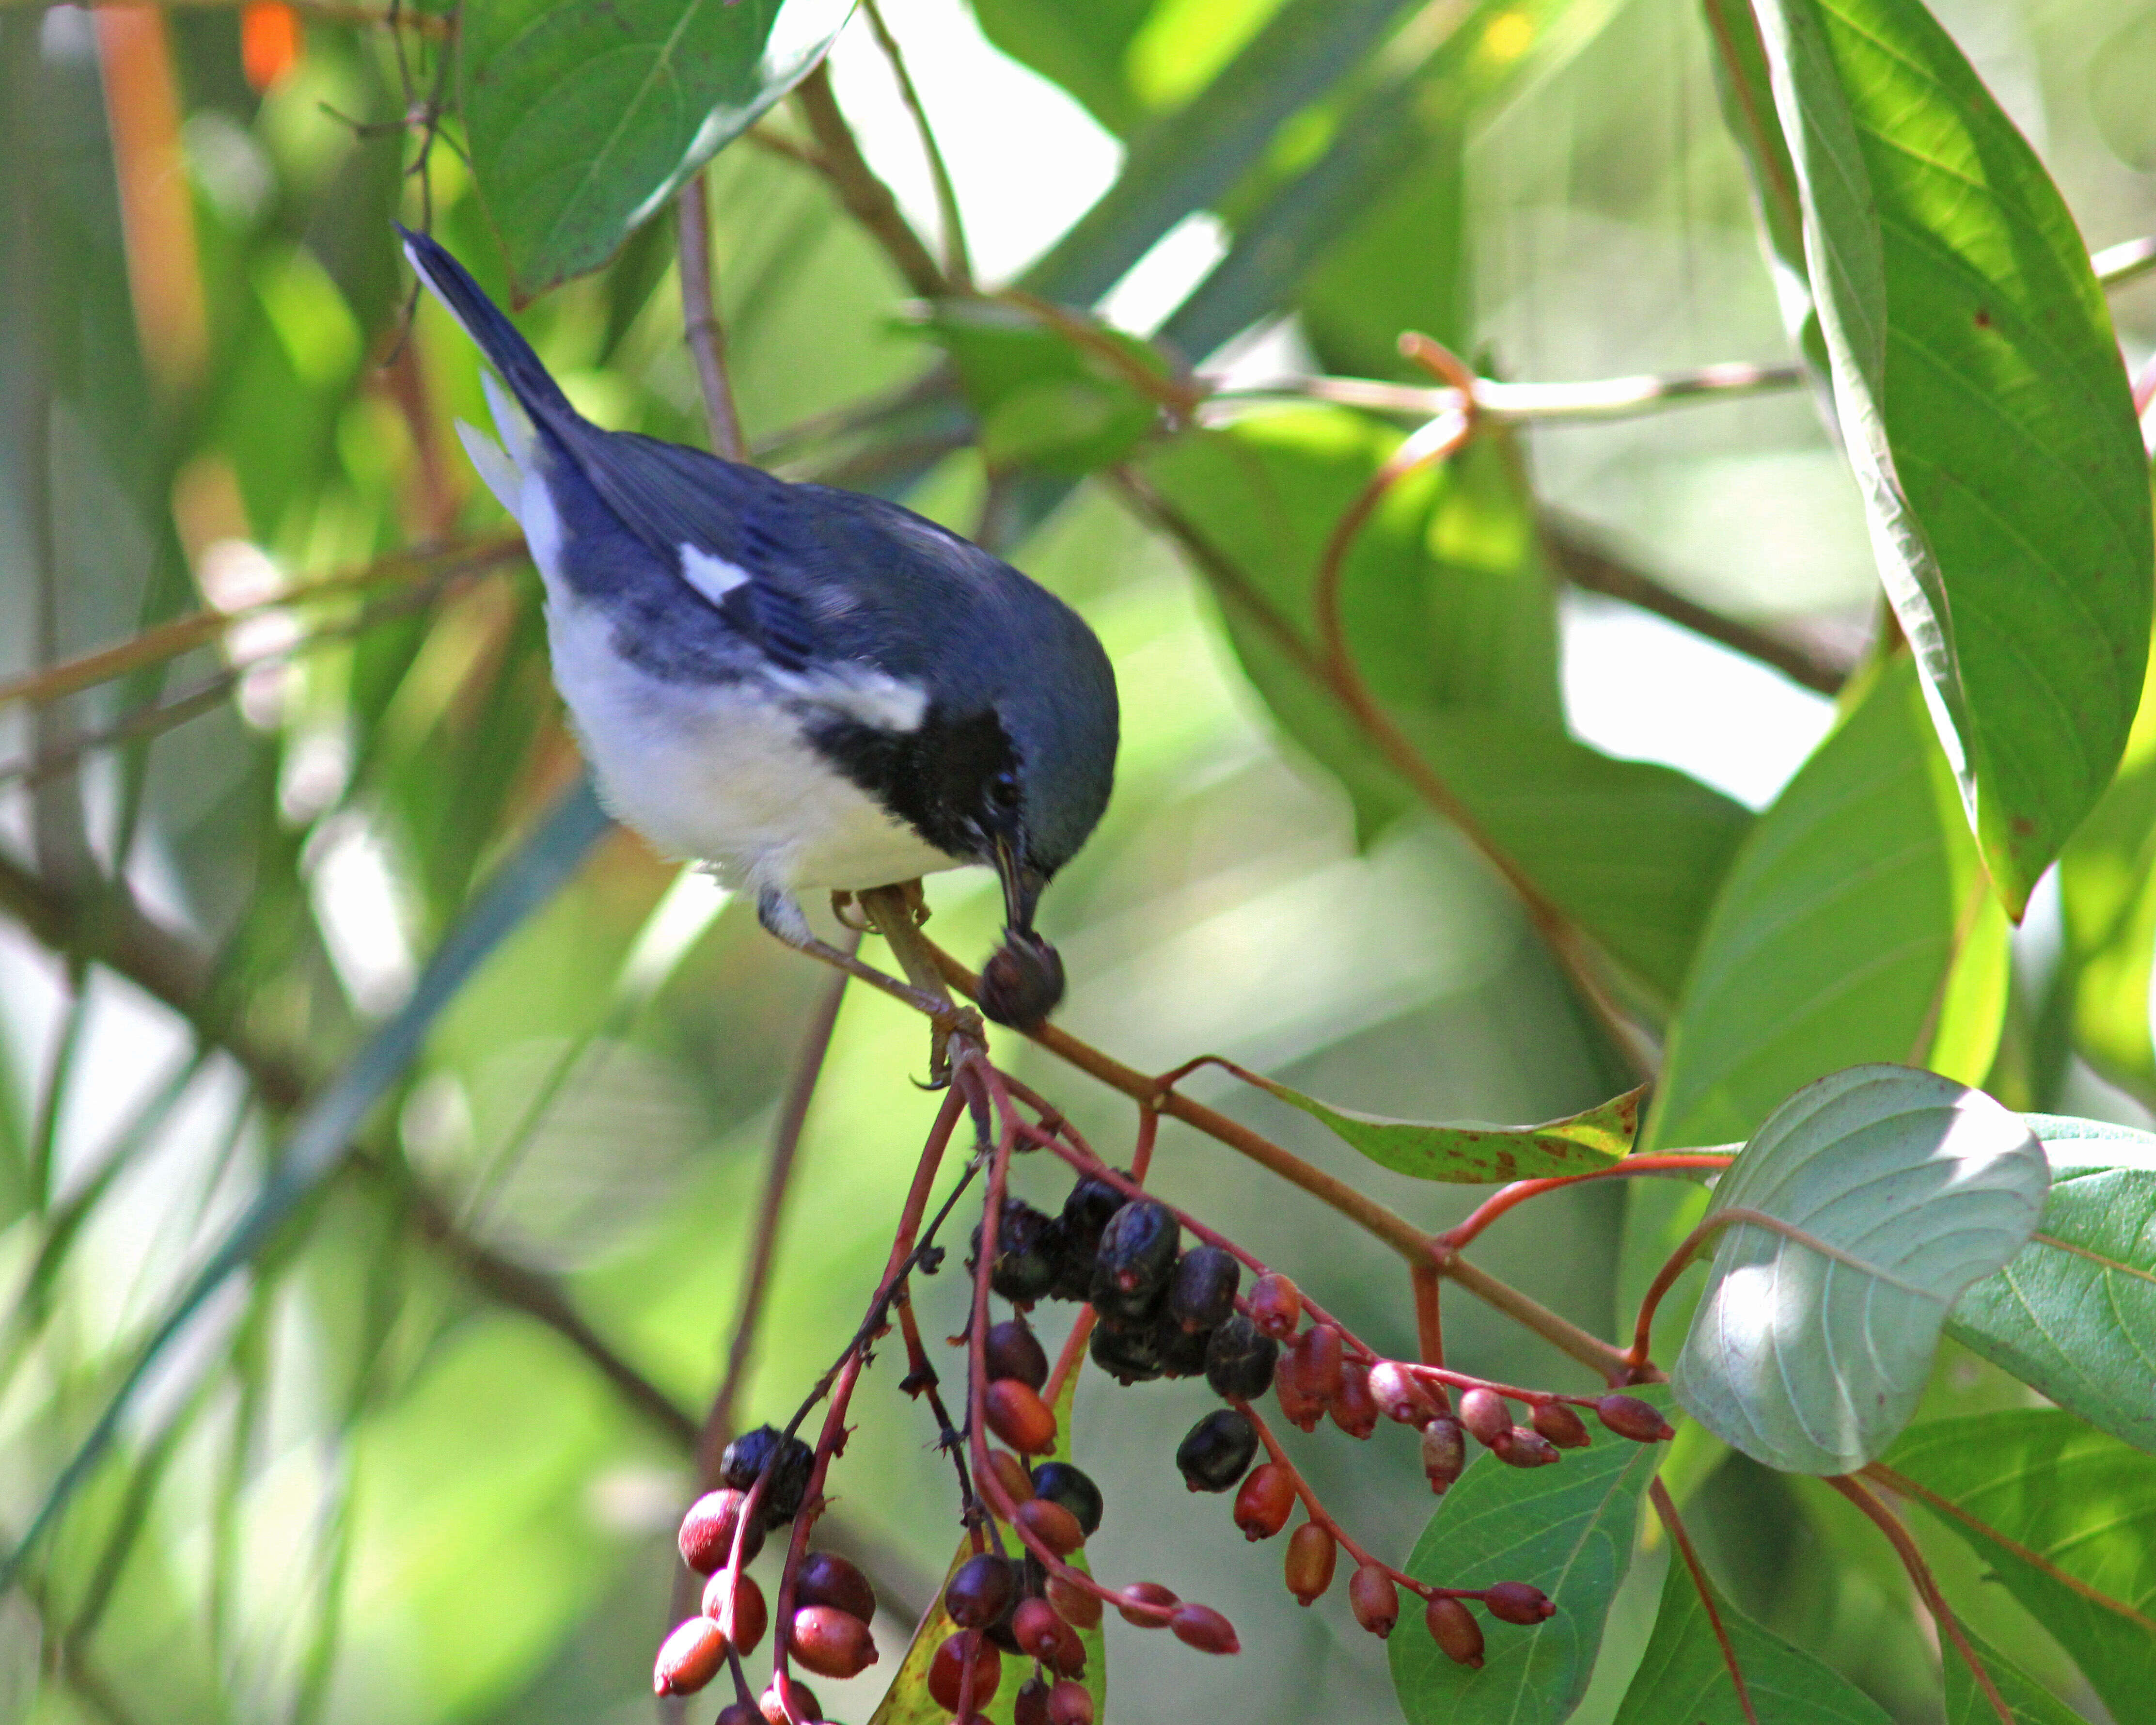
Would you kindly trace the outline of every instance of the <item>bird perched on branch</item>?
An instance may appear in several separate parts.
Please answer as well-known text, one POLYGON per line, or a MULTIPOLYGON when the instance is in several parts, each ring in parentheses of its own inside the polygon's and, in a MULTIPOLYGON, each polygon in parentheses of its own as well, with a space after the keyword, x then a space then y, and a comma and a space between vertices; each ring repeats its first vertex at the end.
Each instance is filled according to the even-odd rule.
POLYGON ((501 376, 484 379, 501 444, 459 423, 465 449, 493 494, 521 526, 543 582, 554 675, 610 809, 665 853, 704 861, 755 896, 760 921, 782 941, 889 983, 812 934, 797 895, 804 890, 863 891, 973 863, 996 869, 1008 916, 1005 943, 987 969, 983 1007, 1005 1023, 1036 1024, 1061 997, 1061 962, 1033 928, 1040 893, 1094 829, 1110 795, 1119 722, 1113 673, 1097 638, 1072 609, 1019 572, 946 529, 886 501, 817 485, 795 484, 692 448, 596 427, 575 411, 531 348, 455 259, 429 237, 400 228, 408 259, 501 376))

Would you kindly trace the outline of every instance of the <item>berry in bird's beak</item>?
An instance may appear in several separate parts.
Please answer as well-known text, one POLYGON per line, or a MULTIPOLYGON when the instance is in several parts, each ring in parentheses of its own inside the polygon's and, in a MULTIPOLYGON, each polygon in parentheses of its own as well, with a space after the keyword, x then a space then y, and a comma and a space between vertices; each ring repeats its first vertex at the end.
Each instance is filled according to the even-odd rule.
POLYGON ((983 966, 978 999, 982 1011, 993 1022, 1024 1030, 1039 1026, 1060 1001, 1065 987, 1062 961, 1054 947, 1034 934, 1007 932, 1004 942, 983 966))

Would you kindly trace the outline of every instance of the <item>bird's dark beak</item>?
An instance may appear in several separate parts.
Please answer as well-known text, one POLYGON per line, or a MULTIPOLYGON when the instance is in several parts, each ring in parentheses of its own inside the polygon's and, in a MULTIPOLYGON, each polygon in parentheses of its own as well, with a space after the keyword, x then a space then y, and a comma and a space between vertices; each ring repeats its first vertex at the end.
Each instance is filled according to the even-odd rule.
POLYGON ((1005 905, 1007 928, 1012 936, 1032 938, 1034 915, 1046 881, 1040 871, 1024 863, 1012 839, 999 834, 994 839, 994 864, 1001 882, 1005 905))

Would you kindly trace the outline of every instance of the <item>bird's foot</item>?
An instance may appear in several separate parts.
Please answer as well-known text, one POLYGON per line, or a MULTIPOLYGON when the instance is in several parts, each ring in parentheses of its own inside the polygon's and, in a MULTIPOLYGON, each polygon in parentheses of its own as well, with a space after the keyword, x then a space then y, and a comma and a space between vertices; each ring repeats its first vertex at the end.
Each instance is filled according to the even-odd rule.
MULTIPOLYGON (((814 934, 797 899, 780 889, 766 889, 757 897, 758 920, 767 932, 788 946, 832 966, 918 1010, 931 1020, 932 1034, 930 1088, 943 1088, 951 1081, 952 1041, 969 1040, 975 1047, 985 1046, 984 1029, 980 1014, 941 995, 896 978, 814 934)), ((841 911, 841 919, 852 926, 874 926, 855 923, 841 911)), ((922 905, 916 921, 927 915, 922 905)), ((917 881, 913 901, 919 902, 917 881)), ((841 896, 834 894, 834 910, 841 896)))

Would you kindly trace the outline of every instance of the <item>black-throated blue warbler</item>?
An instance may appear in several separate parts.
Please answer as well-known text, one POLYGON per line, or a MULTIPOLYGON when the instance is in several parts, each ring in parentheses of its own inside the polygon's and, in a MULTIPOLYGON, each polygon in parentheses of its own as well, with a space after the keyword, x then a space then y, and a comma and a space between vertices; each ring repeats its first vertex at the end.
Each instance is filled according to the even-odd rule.
POLYGON ((845 962, 811 933, 797 896, 803 890, 862 891, 972 863, 994 867, 1001 880, 1008 928, 982 993, 991 1016, 1024 1025, 1044 1019, 1062 993, 1061 963, 1032 927, 1040 891, 1092 832, 1110 796, 1119 723, 1114 677, 1101 643, 1074 610, 1012 567, 946 529, 886 501, 814 484, 795 484, 693 448, 594 426, 575 410, 530 346, 454 257, 429 237, 399 228, 409 261, 497 371, 508 394, 484 377, 501 444, 459 423, 466 449, 490 490, 521 526, 543 582, 554 675, 610 809, 666 854, 703 861, 754 896, 762 925, 787 943, 845 962))

